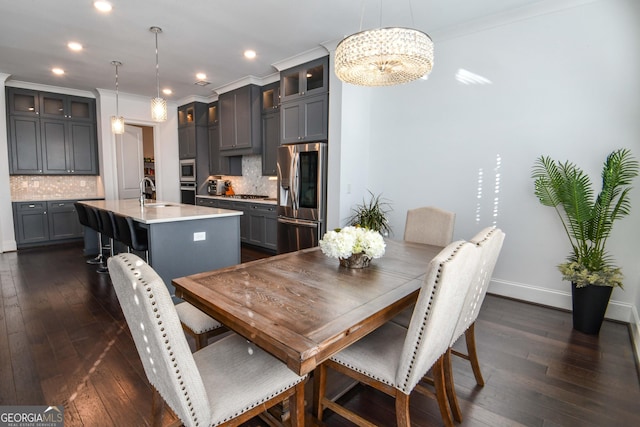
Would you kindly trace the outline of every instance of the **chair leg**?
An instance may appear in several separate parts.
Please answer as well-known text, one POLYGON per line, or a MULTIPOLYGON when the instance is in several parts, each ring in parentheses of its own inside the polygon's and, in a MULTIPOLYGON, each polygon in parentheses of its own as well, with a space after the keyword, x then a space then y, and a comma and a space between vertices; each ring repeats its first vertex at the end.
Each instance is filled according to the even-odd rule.
POLYGON ((322 400, 323 400, 326 390, 326 378, 327 368, 323 363, 314 370, 313 379, 313 405, 312 410, 315 415, 316 413, 316 418, 320 421, 322 420, 323 410, 322 400))
POLYGON ((154 427, 158 426, 158 427, 162 425, 162 420, 164 409, 164 400, 156 389, 152 387, 153 394, 152 395, 152 408, 151 425, 154 427))
POLYGON ((302 381, 295 386, 295 390, 293 395, 289 397, 290 422, 292 427, 304 426, 305 417, 304 398, 304 393, 305 381, 302 381))
POLYGON ((395 398, 395 407, 397 423, 397 427, 410 427, 409 399, 410 396, 404 393, 397 391, 395 398))
POLYGON ((208 336, 207 332, 202 334, 194 334, 196 351, 200 350, 208 345, 208 336))
POLYGON ((444 359, 445 355, 442 355, 434 364, 432 367, 432 371, 436 397, 444 425, 448 427, 453 427, 453 421, 447 397, 445 382, 444 367, 444 359))
POLYGON ((454 420, 458 422, 462 422, 462 415, 459 406, 457 398, 453 376, 451 360, 451 352, 449 348, 444 355, 443 365, 446 390, 450 408, 451 409, 454 420))
POLYGON ((470 325, 470 326, 465 332, 465 337, 468 354, 471 365, 477 384, 484 387, 484 380, 481 372, 479 363, 477 353, 475 338, 475 322, 470 325))

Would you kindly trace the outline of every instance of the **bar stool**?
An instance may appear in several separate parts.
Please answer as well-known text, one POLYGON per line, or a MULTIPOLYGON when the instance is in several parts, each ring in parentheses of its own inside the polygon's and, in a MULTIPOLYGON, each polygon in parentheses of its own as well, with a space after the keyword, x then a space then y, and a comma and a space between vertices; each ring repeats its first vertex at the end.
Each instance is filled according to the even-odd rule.
POLYGON ((141 227, 135 225, 135 223, 131 217, 125 216, 114 212, 113 217, 115 228, 116 239, 125 244, 128 248, 128 252, 135 251, 145 251, 145 259, 147 263, 149 262, 148 255, 148 241, 147 230, 141 227))
POLYGON ((97 232, 98 242, 98 254, 94 260, 97 260, 96 264, 103 266, 98 268, 98 272, 106 272, 106 261, 103 254, 104 249, 109 249, 102 242, 101 221, 98 213, 96 208, 87 205, 87 217, 89 224, 89 226, 97 232))
MULTIPOLYGON (((109 238, 109 256, 114 256, 114 247, 115 231, 113 216, 112 212, 107 210, 101 209, 96 209, 101 234, 109 238)), ((108 267, 104 266, 106 267, 98 269, 98 273, 108 273, 108 267)))
MULTIPOLYGON (((87 227, 99 232, 97 229, 97 222, 94 217, 92 222, 89 215, 94 216, 93 212, 89 212, 89 208, 86 206, 78 202, 74 202, 74 206, 80 223, 82 226, 87 227)), ((99 237, 98 242, 99 246, 98 255, 94 258, 86 260, 86 263, 91 264, 102 264, 102 245, 99 237)))

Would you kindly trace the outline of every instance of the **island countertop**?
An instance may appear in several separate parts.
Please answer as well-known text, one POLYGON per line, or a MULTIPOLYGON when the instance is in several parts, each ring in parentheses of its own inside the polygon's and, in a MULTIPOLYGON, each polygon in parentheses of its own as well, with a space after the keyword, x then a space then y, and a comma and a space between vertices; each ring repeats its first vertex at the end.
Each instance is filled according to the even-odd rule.
POLYGON ((128 216, 141 223, 150 224, 183 221, 188 221, 198 219, 217 218, 233 216, 240 216, 244 212, 231 210, 176 203, 172 202, 152 201, 148 201, 143 209, 137 199, 113 199, 111 200, 93 200, 80 202, 86 205, 107 210, 126 216, 128 216))

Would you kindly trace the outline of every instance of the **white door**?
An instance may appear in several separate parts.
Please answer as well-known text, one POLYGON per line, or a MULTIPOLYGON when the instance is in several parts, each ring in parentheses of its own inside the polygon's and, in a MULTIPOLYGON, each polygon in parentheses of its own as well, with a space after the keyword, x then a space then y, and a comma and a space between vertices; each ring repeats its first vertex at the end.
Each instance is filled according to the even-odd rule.
POLYGON ((140 182, 143 177, 143 167, 144 163, 143 154, 143 136, 142 129, 138 127, 129 125, 125 125, 125 133, 120 137, 116 136, 116 150, 117 162, 118 184, 118 194, 120 199, 129 199, 133 198, 137 199, 140 195, 140 182))

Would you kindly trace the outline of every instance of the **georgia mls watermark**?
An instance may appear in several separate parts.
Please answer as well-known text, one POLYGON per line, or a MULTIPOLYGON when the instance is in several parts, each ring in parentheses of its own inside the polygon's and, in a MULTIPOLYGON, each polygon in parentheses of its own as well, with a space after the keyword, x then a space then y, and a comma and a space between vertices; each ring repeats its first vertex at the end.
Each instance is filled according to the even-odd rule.
POLYGON ((0 406, 0 427, 64 427, 64 420, 63 405, 58 406, 0 406))

